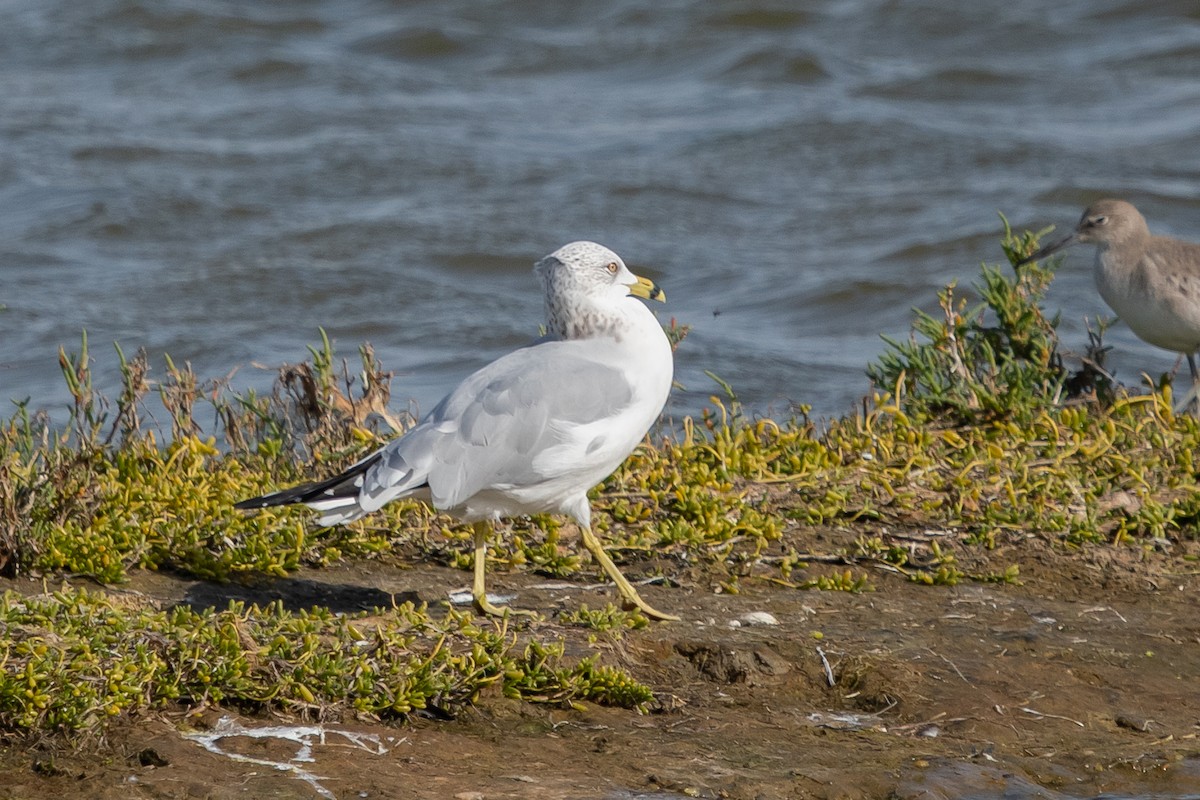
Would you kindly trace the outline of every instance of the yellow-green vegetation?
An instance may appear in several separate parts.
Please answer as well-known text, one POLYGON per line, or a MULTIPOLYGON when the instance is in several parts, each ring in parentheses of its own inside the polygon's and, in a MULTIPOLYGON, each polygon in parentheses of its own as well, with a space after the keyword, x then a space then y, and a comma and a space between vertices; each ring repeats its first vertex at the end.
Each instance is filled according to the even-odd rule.
MULTIPOLYGON (((1195 467, 1200 431, 1195 417, 1172 413, 1169 381, 1130 395, 1106 377, 1100 334, 1093 334, 1077 369, 1070 369, 1042 300, 1054 273, 1047 266, 1010 267, 1036 246, 1036 235, 1005 235, 1009 266, 985 265, 971 306, 950 286, 939 294, 940 316, 917 313, 909 341, 891 341, 868 371, 879 389, 868 410, 817 424, 802 410, 786 421, 748 417, 727 385, 704 414, 653 436, 594 494, 595 526, 618 561, 668 582, 684 573, 698 586, 733 594, 753 580, 790 590, 868 591, 873 570, 896 572, 921 585, 1019 581, 1017 566, 1004 563, 974 575, 960 567, 955 551, 1017 546, 1033 537, 1057 547, 1146 546, 1193 534, 1200 509, 1195 467), (821 550, 812 532, 835 527, 852 530, 852 546, 821 550)), ((366 345, 354 370, 339 364, 325 335, 305 363, 282 367, 272 394, 238 393, 222 381, 205 381, 167 359, 163 378, 154 382, 146 355, 117 353, 123 388, 113 403, 95 394, 86 336, 78 353, 59 356, 74 403, 69 424, 59 431, 24 407, 0 424, 0 573, 121 583, 135 570, 166 570, 221 582, 244 574, 279 576, 344 559, 429 559, 468 568, 470 534, 417 504, 401 502, 346 528, 317 529, 304 509, 271 509, 248 515, 232 510, 233 502, 278 486, 328 474, 362 456, 411 422, 389 412, 390 380, 366 345), (149 424, 154 416, 169 420, 169 430, 149 424), (155 396, 167 415, 147 411, 155 396)), ((361 617, 238 606, 215 610, 168 609, 67 588, 34 598, 6 594, 0 604, 0 733, 92 730, 108 719, 176 704, 220 703, 398 716, 430 706, 449 714, 492 684, 511 696, 570 704, 588 700, 641 708, 652 700, 648 689, 594 656, 567 664, 562 641, 540 639, 538 626, 515 635, 450 611, 404 606, 361 617)), ((518 519, 490 556, 501 565, 563 578, 593 569, 568 542, 562 518, 518 519)), ((647 624, 639 614, 581 608, 559 621, 615 635, 647 624)))
MULTIPOLYGON (((1082 368, 1072 373, 1064 366, 1056 332, 1059 317, 1047 317, 1040 304, 1053 278, 1053 268, 1032 263, 1006 274, 1007 265, 982 265, 980 282, 974 287, 981 300, 973 306, 956 296, 953 283, 938 293, 939 316, 917 310, 910 341, 900 342, 885 338, 888 350, 866 370, 876 385, 902 398, 905 412, 921 418, 966 423, 998 419, 1024 420, 1041 409, 1061 405, 1064 400, 1092 389, 1105 403, 1112 400, 1112 384, 1102 365, 1104 352, 1099 333, 1091 333, 1082 368)), ((1002 245, 1011 266, 1036 248, 1038 234, 1015 236, 1002 216, 1005 232, 1002 245)))
POLYGON ((600 632, 609 632, 618 638, 625 629, 635 630, 647 627, 650 621, 639 610, 625 611, 611 604, 607 604, 604 608, 592 610, 585 603, 576 610, 563 615, 562 622, 573 624, 600 632))
POLYGON ((300 712, 338 705, 373 717, 401 717, 419 709, 450 713, 492 685, 499 686, 505 695, 536 701, 569 704, 590 700, 640 708, 653 699, 650 690, 623 674, 585 659, 573 666, 562 665, 562 646, 529 643, 522 651, 507 633, 492 622, 476 625, 471 615, 451 613, 438 620, 410 604, 371 615, 335 615, 319 608, 291 614, 276 603, 265 608, 235 604, 224 610, 196 611, 183 606, 161 610, 87 591, 65 590, 39 597, 23 597, 10 592, 0 596, 0 727, 7 732, 26 730, 72 733, 94 729, 107 719, 182 703, 193 705, 226 704, 248 709, 271 705, 300 712))

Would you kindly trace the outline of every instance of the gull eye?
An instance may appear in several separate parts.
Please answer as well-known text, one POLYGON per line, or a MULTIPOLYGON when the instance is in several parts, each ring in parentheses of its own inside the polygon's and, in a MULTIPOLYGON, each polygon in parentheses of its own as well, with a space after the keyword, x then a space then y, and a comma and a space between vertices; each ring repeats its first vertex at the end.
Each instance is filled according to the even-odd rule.
POLYGON ((605 270, 611 275, 616 275, 619 270, 619 265, 615 262, 611 262, 606 265, 605 270))
POLYGON ((1092 218, 1091 223, 1098 226, 1101 225, 1105 225, 1108 221, 1108 217, 1104 215, 1099 215, 1092 218))

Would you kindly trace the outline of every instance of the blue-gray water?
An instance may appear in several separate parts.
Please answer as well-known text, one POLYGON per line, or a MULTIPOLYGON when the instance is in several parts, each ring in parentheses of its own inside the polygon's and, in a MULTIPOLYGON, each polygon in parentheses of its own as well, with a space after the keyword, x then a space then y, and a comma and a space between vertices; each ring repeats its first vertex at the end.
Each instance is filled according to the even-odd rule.
MULTIPOLYGON (((695 410, 714 387, 703 370, 720 374, 755 410, 780 411, 792 400, 838 415, 869 391, 863 367, 883 349, 878 334, 905 335, 912 305, 931 307, 935 290, 950 280, 972 281, 981 260, 998 261, 999 210, 1020 227, 1073 224, 1085 203, 1104 195, 1125 197, 1141 207, 1155 231, 1200 239, 1200 7, 1189 1, 892 0, 592 2, 337 2, 247 3, 230 0, 5 0, 0 3, 0 362, 0 402, 29 397, 33 407, 63 408, 67 397, 55 360, 58 346, 77 349, 80 329, 89 331, 100 386, 111 391, 117 375, 110 341, 147 349, 160 376, 163 351, 212 378, 240 365, 234 384, 266 386, 271 376, 249 365, 301 359, 323 325, 345 356, 367 339, 396 376, 394 396, 428 408, 466 372, 535 335, 542 309, 530 268, 536 258, 575 238, 600 240, 664 286, 671 301, 660 313, 694 327, 678 356, 677 412, 695 410)), ((1089 254, 1075 250, 1052 291, 1067 347, 1083 347, 1083 316, 1107 312, 1090 283, 1089 254)), ((1124 381, 1170 369, 1175 359, 1116 329, 1112 364, 1124 381)))

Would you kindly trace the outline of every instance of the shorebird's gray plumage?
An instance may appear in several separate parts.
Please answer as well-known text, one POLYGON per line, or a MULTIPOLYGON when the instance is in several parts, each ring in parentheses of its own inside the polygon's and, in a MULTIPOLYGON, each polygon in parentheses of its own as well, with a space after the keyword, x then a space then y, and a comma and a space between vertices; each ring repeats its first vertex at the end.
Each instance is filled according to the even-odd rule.
POLYGON ((1195 355, 1200 348, 1200 244, 1152 234, 1142 214, 1131 203, 1116 199, 1104 199, 1094 203, 1085 210, 1077 226, 1069 235, 1042 248, 1021 261, 1017 266, 1046 257, 1073 244, 1096 244, 1093 273, 1096 286, 1105 301, 1139 338, 1151 344, 1186 355, 1193 382, 1193 397, 1198 378, 1195 355))

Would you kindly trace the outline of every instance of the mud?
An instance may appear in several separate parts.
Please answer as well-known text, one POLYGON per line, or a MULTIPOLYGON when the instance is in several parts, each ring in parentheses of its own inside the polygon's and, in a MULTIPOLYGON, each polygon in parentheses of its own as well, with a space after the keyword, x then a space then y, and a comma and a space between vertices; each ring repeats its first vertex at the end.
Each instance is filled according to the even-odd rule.
MULTIPOLYGON (((1171 555, 1124 548, 1065 553, 1033 541, 1020 548, 964 557, 1020 565, 1022 585, 919 586, 885 570, 871 572, 871 593, 796 591, 762 580, 742 579, 738 595, 716 593, 701 574, 672 587, 650 585, 642 589, 649 602, 685 618, 589 645, 587 631, 554 624, 556 610, 611 600, 609 586, 553 583, 527 572, 491 575, 491 589, 515 595, 514 605, 542 610, 539 637, 562 635, 579 655, 597 647, 657 691, 658 703, 648 714, 590 706, 578 711, 483 696, 473 709, 452 720, 418 718, 394 727, 347 719, 322 723, 279 716, 248 719, 218 708, 122 722, 99 747, 77 753, 47 742, 7 750, 0 761, 0 798, 400 798, 633 800, 637 798, 921 798, 1200 797, 1200 620, 1196 602, 1200 567, 1178 547, 1171 555), (272 736, 243 735, 273 726, 272 736)), ((171 601, 222 603, 231 596, 352 609, 395 593, 435 601, 468 582, 468 574, 423 563, 402 568, 360 562, 253 587, 216 586, 145 574, 121 589, 171 601)))

